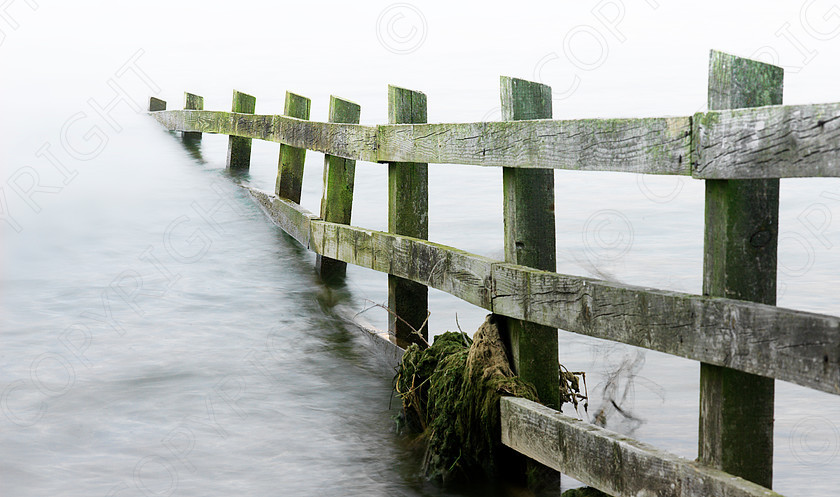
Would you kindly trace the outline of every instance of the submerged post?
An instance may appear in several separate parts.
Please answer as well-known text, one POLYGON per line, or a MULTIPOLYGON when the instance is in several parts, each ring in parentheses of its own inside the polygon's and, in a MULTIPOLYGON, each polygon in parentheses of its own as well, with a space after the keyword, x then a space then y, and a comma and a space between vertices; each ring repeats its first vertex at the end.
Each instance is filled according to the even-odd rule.
MULTIPOLYGON (((251 144, 252 139, 234 136, 230 136, 229 141, 226 167, 230 169, 248 169, 250 165, 251 144)), ((255 97, 235 90, 233 91, 232 112, 236 113, 255 114, 255 97)))
MULTIPOLYGON (((388 189, 389 193, 388 220, 389 232, 424 239, 428 239, 428 164, 391 162, 388 168, 388 189)), ((421 343, 428 340, 428 330, 425 324, 428 313, 428 287, 389 274, 389 329, 396 337, 398 345, 404 347, 411 343, 421 343), (415 336, 415 330, 422 336, 415 336)), ((425 94, 389 85, 388 94, 388 110, 389 124, 421 124, 427 122, 427 100, 425 94)))
MULTIPOLYGON (((503 176, 505 247, 505 261, 551 272, 556 270, 556 252, 554 202, 554 172, 548 169, 513 168, 503 167, 503 176)), ((517 375, 534 384, 541 403, 555 409, 560 409, 558 346, 557 329, 515 319, 506 319, 507 339, 511 349, 513 368, 517 375)), ((502 119, 507 120, 548 119, 552 117, 551 87, 537 83, 508 77, 501 77, 501 97, 502 119)))
MULTIPOLYGON (((704 270, 703 295, 753 301, 773 305, 776 301, 776 279, 778 232, 779 179, 756 180, 706 180, 704 270)), ((774 380, 701 362, 700 391, 699 458, 704 463, 769 488, 772 484, 774 396, 774 380)), ((709 72, 708 104, 709 110, 717 110, 782 104, 783 68, 712 51, 709 72)))
MULTIPOLYGON (((276 180, 275 192, 280 197, 291 200, 300 204, 306 149, 294 147, 281 143, 278 164, 278 172, 276 180)), ((307 98, 287 91, 285 100, 284 115, 295 118, 308 120, 310 116, 311 101, 307 98)))
POLYGON ((149 104, 149 111, 151 112, 158 111, 162 111, 166 110, 166 101, 162 100, 155 97, 150 97, 149 104))
MULTIPOLYGON (((323 183, 323 193, 320 206, 320 217, 325 221, 344 224, 350 224, 351 220, 354 186, 355 170, 355 160, 347 159, 326 154, 324 158, 323 183)), ((360 105, 331 95, 330 100, 328 122, 358 124, 360 120, 360 105)), ((346 273, 346 263, 317 254, 316 259, 316 269, 323 281, 332 281, 343 278, 346 273)))
MULTIPOLYGON (((204 100, 202 96, 197 95, 186 92, 184 94, 185 99, 184 108, 186 110, 204 110, 204 100)), ((185 132, 181 135, 184 140, 202 140, 202 132, 185 132)))

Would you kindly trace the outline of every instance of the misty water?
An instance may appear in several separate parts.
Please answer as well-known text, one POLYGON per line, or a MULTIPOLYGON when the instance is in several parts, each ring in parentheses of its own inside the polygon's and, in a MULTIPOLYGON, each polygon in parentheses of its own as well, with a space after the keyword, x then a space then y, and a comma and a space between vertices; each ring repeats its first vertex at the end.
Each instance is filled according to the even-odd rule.
MULTIPOLYGON (((476 13, 479 22, 461 22, 467 13, 417 3, 428 38, 412 52, 401 53, 378 26, 388 4, 352 8, 335 3, 319 33, 334 33, 344 20, 358 20, 360 29, 352 35, 324 34, 303 54, 278 55, 277 36, 287 42, 312 36, 310 23, 275 31, 271 16, 256 16, 252 51, 209 37, 203 26, 221 26, 229 14, 221 2, 204 2, 201 9, 158 2, 129 7, 84 0, 73 6, 43 2, 32 12, 23 1, 14 8, 18 29, 5 28, 0 54, 4 66, 0 208, 0 495, 314 495, 465 495, 486 493, 484 488, 444 491, 420 476, 421 456, 393 427, 399 404, 391 395, 393 373, 368 347, 351 320, 385 328, 386 275, 350 266, 345 287, 328 288, 314 275, 314 258, 269 221, 241 185, 273 190, 279 144, 254 142, 250 172, 233 174, 225 170, 226 137, 205 134, 200 144, 189 146, 142 113, 151 94, 180 109, 184 90, 204 95, 207 110, 228 110, 232 87, 257 95, 257 113, 282 113, 285 89, 313 98, 312 119, 325 121, 329 93, 361 103, 363 124, 386 122, 386 82, 428 92, 430 122, 499 120, 498 74, 542 79, 560 92, 569 85, 568 73, 582 76, 573 96, 553 101, 556 118, 687 115, 704 108, 707 49, 718 48, 745 55, 768 43, 795 67, 802 60, 772 32, 797 15, 797 9, 766 12, 761 19, 683 42, 664 58, 650 54, 670 29, 692 32, 682 11, 628 4, 620 44, 601 26, 611 48, 602 66, 583 72, 568 64, 561 37, 577 24, 594 22, 588 9, 554 13, 534 27, 513 15, 510 38, 493 36, 500 14, 476 13), (560 28, 551 23, 568 13, 560 28)), ((559 171, 555 173, 558 272, 699 294, 702 274, 703 184, 693 179, 559 171)), ((591 421, 604 408, 608 427, 692 460, 697 455, 698 363, 560 331, 560 360, 570 370, 585 371, 590 399, 588 412, 565 411, 591 421)), ((836 179, 782 180, 778 305, 836 315, 839 311, 840 182, 836 179)), ((835 496, 840 458, 840 398, 777 381, 774 488, 785 495, 835 496)), ((430 165, 430 240, 502 260, 501 171, 495 168, 430 165)), ((838 45, 810 40, 819 57, 786 75, 786 103, 840 101, 835 63, 838 45)), ((359 162, 352 224, 374 229, 387 228, 387 172, 385 166, 359 162)), ((475 331, 487 312, 430 289, 431 331, 475 331)), ((302 205, 317 213, 321 190, 322 154, 307 154, 302 205)), ((293 13, 318 18, 319 8, 296 6, 293 13)), ((245 2, 252 14, 274 8, 259 2, 245 2)))

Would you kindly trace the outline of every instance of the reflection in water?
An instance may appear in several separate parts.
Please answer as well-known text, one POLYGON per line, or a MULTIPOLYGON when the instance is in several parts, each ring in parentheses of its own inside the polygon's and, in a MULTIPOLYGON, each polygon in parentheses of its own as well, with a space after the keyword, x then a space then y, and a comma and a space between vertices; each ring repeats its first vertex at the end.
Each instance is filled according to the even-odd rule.
POLYGON ((202 140, 200 136, 195 136, 194 134, 180 133, 181 135, 181 141, 184 147, 189 153, 192 158, 199 164, 203 165, 207 163, 204 159, 201 152, 201 146, 202 140))

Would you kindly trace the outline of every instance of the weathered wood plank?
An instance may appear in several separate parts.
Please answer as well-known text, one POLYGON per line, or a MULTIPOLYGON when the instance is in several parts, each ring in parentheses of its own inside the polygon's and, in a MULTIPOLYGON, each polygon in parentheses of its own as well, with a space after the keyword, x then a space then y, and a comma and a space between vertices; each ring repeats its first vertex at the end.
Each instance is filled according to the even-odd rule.
POLYGON ((310 249, 310 241, 313 230, 310 224, 319 218, 297 204, 255 188, 248 188, 249 192, 263 209, 271 220, 301 244, 305 248, 310 249))
POLYGON ((840 177, 840 103, 789 106, 770 106, 752 109, 711 111, 693 116, 693 130, 695 146, 693 151, 694 177, 703 179, 750 178, 840 177))
MULTIPOLYGON (((705 200, 705 237, 703 295, 775 304, 779 206, 779 179, 753 179, 749 180, 707 180, 705 200)), ((774 396, 774 379, 710 364, 700 363, 700 385, 699 460, 708 465, 739 476, 768 488, 772 488, 774 396)), ((718 52, 713 50, 710 57, 708 106, 711 110, 782 104, 783 68, 718 52)))
POLYGON ((503 263, 493 264, 492 283, 494 289, 492 307, 493 312, 599 338, 611 340, 790 382, 840 395, 840 318, 723 298, 713 298, 546 272, 503 263))
MULTIPOLYGON (((203 97, 192 93, 184 92, 184 110, 204 110, 204 101, 203 97)), ((185 140, 201 140, 202 136, 202 132, 196 132, 184 131, 181 136, 185 140)))
MULTIPOLYGON (((428 164, 415 162, 390 162, 388 166, 388 232, 423 239, 428 238, 428 164)), ((403 279, 390 272, 388 280, 389 331, 396 335, 398 345, 406 346, 410 343, 423 343, 428 341, 428 328, 426 324, 428 313, 428 288, 416 282, 403 279)), ((425 123, 427 119, 427 103, 426 94, 389 85, 388 92, 388 111, 389 123, 425 123)))
POLYGON ((738 477, 684 459, 633 439, 568 416, 534 402, 519 398, 503 397, 500 401, 503 444, 548 466, 616 497, 656 496, 661 497, 781 497, 780 494, 738 477))
POLYGON ((350 263, 387 273, 449 293, 477 306, 491 310, 491 268, 495 261, 447 246, 423 240, 350 226, 320 221, 312 222, 313 230, 310 248, 317 253, 350 263))
POLYGON ((321 221, 301 207, 255 189, 249 189, 272 219, 303 244, 317 253, 385 273, 392 272, 398 276, 441 290, 495 313, 595 337, 614 341, 775 378, 840 396, 840 317, 793 310, 763 304, 688 294, 548 272, 505 263, 425 240, 321 221), (428 262, 418 261, 415 256, 422 253, 428 262), (311 226, 311 236, 303 233, 305 226, 311 226))
POLYGON ((150 97, 149 104, 149 112, 154 112, 153 116, 160 115, 160 111, 166 111, 166 101, 162 100, 155 97, 150 97))
POLYGON ((152 117, 170 130, 182 130, 233 135, 287 144, 291 146, 325 153, 344 158, 374 162, 378 161, 375 127, 355 124, 329 123, 303 120, 281 115, 248 115, 217 111, 168 111, 151 113, 152 117), (242 123, 241 128, 237 129, 237 123, 242 123))
MULTIPOLYGON (((323 192, 320 207, 320 217, 326 221, 343 224, 351 224, 355 174, 355 160, 325 154, 323 172, 323 192)), ((329 109, 329 122, 336 122, 356 124, 360 121, 360 105, 331 95, 329 109)), ((346 273, 346 262, 318 255, 316 259, 316 270, 324 282, 344 279, 346 273)))
POLYGON ((206 111, 174 111, 152 112, 152 116, 168 128, 174 130, 229 134, 237 134, 234 123, 255 121, 245 137, 274 141, 350 159, 374 162, 408 161, 494 166, 689 175, 699 179, 736 179, 814 177, 840 177, 840 103, 831 103, 705 112, 688 117, 624 119, 541 120, 468 123, 364 126, 302 121, 282 116, 232 116, 229 112, 206 111))
MULTIPOLYGON (((230 134, 229 139, 226 167, 230 169, 248 169, 250 165, 251 143, 251 139, 242 136, 238 134, 230 134)), ((243 114, 254 114, 255 110, 255 97, 236 90, 233 91, 232 112, 228 115, 229 119, 228 123, 235 131, 241 126, 245 131, 249 128, 247 120, 241 120, 237 117, 243 114)))
MULTIPOLYGON (((278 162, 278 169, 276 180, 275 192, 279 197, 288 199, 299 204, 301 195, 306 151, 306 147, 296 147, 286 144, 281 144, 278 162)), ((308 120, 310 115, 311 103, 310 99, 287 91, 286 94, 284 111, 285 115, 299 119, 308 120)))
MULTIPOLYGON (((504 245, 506 262, 553 272, 556 268, 555 216, 554 201, 554 171, 550 169, 534 169, 502 167, 503 189, 504 245)), ((559 408, 561 404, 560 397, 558 367, 558 329, 518 319, 508 318, 502 331, 510 348, 512 366, 515 373, 536 387, 537 394, 542 403, 553 408, 559 408)), ((546 85, 514 78, 501 77, 500 93, 502 117, 508 121, 528 119, 550 119, 552 115, 551 89, 546 85)))
POLYGON ((627 172, 657 174, 690 175, 690 119, 687 117, 608 119, 552 120, 547 119, 503 122, 378 126, 379 160, 398 160, 505 167, 627 172))

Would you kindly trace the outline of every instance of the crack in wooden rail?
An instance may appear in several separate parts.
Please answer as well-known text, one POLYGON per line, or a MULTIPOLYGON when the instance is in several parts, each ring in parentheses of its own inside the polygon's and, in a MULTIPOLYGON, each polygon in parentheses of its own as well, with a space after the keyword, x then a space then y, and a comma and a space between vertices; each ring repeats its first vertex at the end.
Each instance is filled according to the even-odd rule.
POLYGON ((698 179, 744 179, 810 177, 840 177, 840 103, 789 106, 770 106, 699 113, 686 117, 514 121, 428 124, 363 125, 308 121, 280 115, 259 115, 197 110, 153 111, 150 115, 171 130, 225 134, 272 141, 350 159, 372 162, 407 162, 624 172, 691 176, 698 179))

